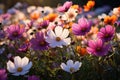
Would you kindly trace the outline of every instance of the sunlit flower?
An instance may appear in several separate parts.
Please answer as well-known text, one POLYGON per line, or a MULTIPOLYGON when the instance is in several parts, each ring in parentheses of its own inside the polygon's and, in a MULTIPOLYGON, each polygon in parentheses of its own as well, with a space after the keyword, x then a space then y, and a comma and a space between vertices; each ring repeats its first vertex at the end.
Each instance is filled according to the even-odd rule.
POLYGON ((50 47, 54 47, 52 48, 59 47, 63 47, 63 45, 67 46, 68 45, 71 43, 71 39, 72 38, 68 37, 69 33, 68 29, 64 29, 60 26, 56 26, 58 27, 55 27, 55 32, 52 31, 54 30, 48 30, 46 38, 46 41, 49 43, 50 47))
POLYGON ((109 41, 114 37, 115 29, 114 27, 110 25, 106 25, 106 26, 101 28, 100 31, 99 33, 98 31, 98 38, 99 38, 106 42, 109 41))
POLYGON ((7 80, 7 76, 6 71, 5 69, 0 69, 0 80, 7 80))
POLYGON ((91 40, 88 42, 87 52, 90 54, 98 56, 102 56, 107 55, 110 48, 110 45, 108 44, 106 44, 100 39, 95 40, 97 41, 91 40))
POLYGON ((21 38, 22 37, 25 30, 24 27, 19 26, 21 25, 10 25, 7 29, 6 31, 8 38, 13 40, 16 39, 21 38))
POLYGON ((65 12, 72 6, 72 2, 71 1, 67 1, 62 5, 64 6, 60 6, 56 9, 60 12, 65 12))
POLYGON ((36 11, 36 6, 30 6, 27 8, 27 12, 30 13, 34 11, 35 9, 36 11))
POLYGON ((40 17, 40 13, 37 11, 33 11, 30 15, 31 19, 36 20, 40 17))
POLYGON ((99 30, 98 27, 94 27, 96 26, 92 27, 91 28, 89 32, 88 32, 86 36, 88 40, 90 39, 94 40, 97 39, 97 34, 99 30))
POLYGON ((115 22, 117 19, 118 18, 114 15, 110 16, 106 16, 104 19, 104 23, 106 24, 110 24, 110 25, 115 23, 115 22))
POLYGON ((73 60, 68 60, 66 64, 65 63, 61 63, 60 67, 65 71, 71 73, 71 74, 78 71, 82 64, 82 62, 77 61, 73 62, 73 60))
POLYGON ((94 7, 95 3, 95 1, 89 0, 85 6, 84 4, 84 11, 88 11, 94 7))
POLYGON ((24 75, 29 72, 29 70, 32 66, 32 62, 29 62, 29 59, 27 57, 21 58, 19 56, 15 56, 17 57, 14 57, 14 62, 13 62, 9 60, 7 63, 7 70, 11 73, 13 74, 11 75, 17 76, 24 75))
POLYGON ((120 41, 120 33, 116 33, 116 35, 119 41, 120 41))
POLYGON ((37 29, 37 30, 46 29, 48 27, 49 23, 49 21, 47 20, 45 20, 39 23, 41 24, 38 24, 37 29))
POLYGON ((35 38, 33 38, 29 41, 31 42, 31 47, 35 50, 45 50, 49 48, 48 43, 45 41, 44 34, 43 32, 40 32, 36 33, 35 38))
POLYGON ((46 16, 51 13, 53 13, 53 9, 51 7, 47 6, 43 7, 37 7, 37 10, 41 12, 39 13, 43 16, 42 17, 46 16))
POLYGON ((120 7, 116 7, 118 8, 114 8, 112 12, 113 14, 119 17, 120 17, 120 7))
POLYGON ((53 22, 58 15, 59 14, 53 13, 51 13, 44 17, 44 20, 50 20, 48 21, 53 22))
POLYGON ((104 21, 104 19, 107 15, 103 13, 104 14, 99 15, 98 18, 99 19, 102 21, 104 21))
POLYGON ((78 10, 73 8, 71 8, 65 13, 66 21, 69 22, 75 21, 76 17, 78 14, 78 10))
POLYGON ((78 54, 79 55, 83 56, 87 54, 87 52, 86 48, 79 46, 78 47, 77 45, 76 50, 78 54))
POLYGON ((83 18, 81 18, 78 20, 78 24, 74 23, 72 27, 72 30, 73 34, 78 35, 76 36, 84 35, 90 31, 91 25, 89 21, 85 18, 81 17, 83 18))

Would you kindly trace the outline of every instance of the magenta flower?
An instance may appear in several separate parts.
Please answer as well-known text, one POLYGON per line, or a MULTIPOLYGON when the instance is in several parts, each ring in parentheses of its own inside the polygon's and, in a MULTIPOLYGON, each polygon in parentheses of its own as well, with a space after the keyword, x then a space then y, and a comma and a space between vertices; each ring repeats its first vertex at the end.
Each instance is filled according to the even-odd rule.
POLYGON ((22 37, 24 32, 25 32, 25 28, 23 27, 18 26, 20 25, 10 25, 7 29, 6 31, 8 38, 12 40, 21 38, 22 37))
POLYGON ((37 25, 37 28, 38 30, 43 28, 46 29, 48 27, 49 23, 49 21, 47 20, 42 21, 39 25, 38 27, 37 25))
POLYGON ((31 76, 30 77, 29 75, 28 80, 40 80, 37 76, 33 75, 31 76))
POLYGON ((0 69, 0 80, 7 80, 7 76, 6 71, 5 69, 0 69))
POLYGON ((88 42, 87 52, 90 54, 98 56, 103 56, 107 54, 109 49, 110 49, 110 45, 109 44, 105 44, 101 39, 99 39, 95 41, 92 40, 88 42))
POLYGON ((30 40, 31 46, 34 50, 45 50, 49 48, 48 44, 45 40, 44 37, 44 33, 42 32, 38 32, 37 34, 36 32, 35 38, 33 38, 30 40))
POLYGON ((18 51, 21 52, 25 52, 30 48, 30 44, 31 43, 27 42, 25 43, 19 47, 18 51))
POLYGON ((114 36, 115 30, 115 28, 110 25, 106 25, 105 27, 100 29, 100 32, 98 32, 98 38, 99 38, 106 42, 111 40, 114 36))
POLYGON ((64 12, 68 11, 68 10, 72 5, 72 1, 67 1, 63 4, 64 5, 59 7, 56 9, 60 12, 64 12))
POLYGON ((91 27, 91 22, 90 22, 85 18, 83 17, 78 20, 78 24, 74 23, 72 26, 72 30, 73 34, 77 35, 78 36, 84 35, 90 31, 91 27))

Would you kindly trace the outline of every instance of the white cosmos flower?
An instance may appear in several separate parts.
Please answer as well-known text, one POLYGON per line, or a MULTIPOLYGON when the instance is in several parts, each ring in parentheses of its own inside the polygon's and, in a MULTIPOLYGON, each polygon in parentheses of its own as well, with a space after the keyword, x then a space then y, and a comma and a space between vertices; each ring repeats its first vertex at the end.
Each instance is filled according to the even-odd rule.
POLYGON ((67 23, 68 22, 75 21, 75 19, 78 14, 78 10, 71 8, 65 13, 65 15, 63 15, 63 19, 65 20, 65 16, 66 16, 67 23))
POLYGON ((27 8, 27 12, 30 13, 35 10, 36 10, 36 6, 30 6, 27 8))
POLYGON ((77 61, 73 62, 73 60, 68 60, 66 64, 65 63, 61 63, 60 67, 65 71, 71 73, 71 74, 77 71, 78 71, 82 64, 82 62, 77 61))
POLYGON ((50 47, 54 48, 57 47, 61 47, 62 48, 64 44, 66 46, 70 44, 71 43, 71 39, 72 38, 68 37, 69 33, 69 30, 68 29, 64 29, 60 26, 56 26, 55 28, 55 32, 52 30, 48 30, 47 35, 45 38, 46 40, 46 42, 48 42, 50 47))
POLYGON ((32 62, 29 62, 29 59, 27 57, 21 58, 19 56, 15 56, 17 57, 14 57, 14 62, 13 62, 9 60, 7 63, 7 69, 11 74, 12 72, 12 75, 16 76, 23 75, 29 72, 29 70, 32 66, 32 62))
POLYGON ((98 19, 100 19, 100 20, 105 18, 107 15, 104 13, 100 15, 99 14, 98 19))
POLYGON ((119 41, 120 41, 120 33, 116 33, 116 35, 119 41))

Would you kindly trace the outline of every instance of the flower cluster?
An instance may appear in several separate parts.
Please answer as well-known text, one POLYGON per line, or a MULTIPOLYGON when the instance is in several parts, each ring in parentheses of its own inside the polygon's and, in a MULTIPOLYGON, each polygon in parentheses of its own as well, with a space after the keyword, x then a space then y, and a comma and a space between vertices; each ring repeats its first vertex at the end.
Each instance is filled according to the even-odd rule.
POLYGON ((108 7, 98 10, 94 10, 95 0, 89 0, 84 6, 80 6, 75 4, 71 1, 67 1, 62 5, 61 5, 56 8, 52 8, 48 6, 43 7, 39 6, 30 6, 24 7, 24 4, 20 3, 9 9, 8 9, 6 13, 0 14, 0 71, 0 80, 12 80, 16 79, 25 80, 71 80, 69 79, 76 80, 112 80, 116 80, 120 78, 116 73, 120 74, 120 64, 119 59, 120 61, 120 55, 119 51, 120 46, 119 41, 120 43, 120 7, 116 7, 109 13, 104 13, 108 9, 108 7), (109 76, 114 76, 112 78, 109 76))

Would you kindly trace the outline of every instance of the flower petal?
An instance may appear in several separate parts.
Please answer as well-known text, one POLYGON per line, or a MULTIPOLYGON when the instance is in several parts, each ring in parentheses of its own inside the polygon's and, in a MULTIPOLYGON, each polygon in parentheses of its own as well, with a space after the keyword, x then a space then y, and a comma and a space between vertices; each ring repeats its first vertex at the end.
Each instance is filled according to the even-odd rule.
POLYGON ((29 62, 29 64, 23 67, 23 70, 29 70, 32 66, 32 62, 29 62))
POLYGON ((29 60, 27 57, 23 57, 25 58, 22 58, 22 67, 26 66, 28 64, 29 60))
POLYGON ((22 67, 22 59, 18 56, 17 55, 14 59, 15 66, 18 67, 22 67))
POLYGON ((72 60, 68 60, 67 62, 67 66, 72 67, 73 67, 73 61, 72 60))
POLYGON ((7 70, 12 73, 16 72, 15 71, 15 66, 13 62, 9 61, 7 63, 7 70))
POLYGON ((69 30, 68 29, 64 29, 62 34, 61 37, 63 39, 67 37, 68 37, 69 33, 69 30))
POLYGON ((61 36, 63 28, 59 26, 58 25, 55 29, 55 33, 57 37, 61 36))
POLYGON ((82 63, 78 61, 76 61, 74 65, 74 67, 76 71, 79 70, 80 66, 81 68, 82 63))
POLYGON ((70 70, 66 64, 65 63, 61 63, 60 67, 65 71, 68 72, 70 72, 70 70))

